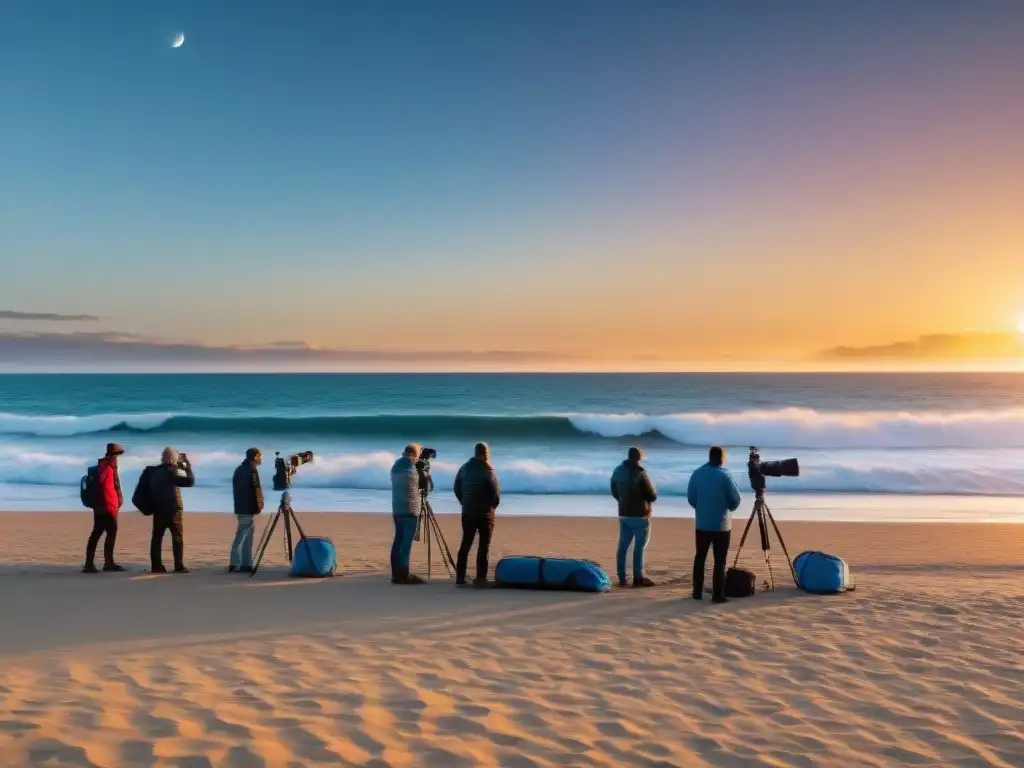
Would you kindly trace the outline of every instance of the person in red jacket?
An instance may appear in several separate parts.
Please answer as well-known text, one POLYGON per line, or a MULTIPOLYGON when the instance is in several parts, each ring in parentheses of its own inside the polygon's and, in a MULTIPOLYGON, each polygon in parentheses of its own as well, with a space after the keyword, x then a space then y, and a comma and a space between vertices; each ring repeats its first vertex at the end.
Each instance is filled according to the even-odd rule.
POLYGON ((122 572, 127 569, 115 563, 114 552, 117 530, 117 515, 124 502, 118 472, 118 457, 124 453, 124 449, 116 443, 109 443, 107 447, 105 456, 98 461, 98 498, 97 505, 94 509, 94 525, 88 540, 84 573, 99 573, 94 563, 95 553, 100 539, 105 532, 103 572, 122 572))

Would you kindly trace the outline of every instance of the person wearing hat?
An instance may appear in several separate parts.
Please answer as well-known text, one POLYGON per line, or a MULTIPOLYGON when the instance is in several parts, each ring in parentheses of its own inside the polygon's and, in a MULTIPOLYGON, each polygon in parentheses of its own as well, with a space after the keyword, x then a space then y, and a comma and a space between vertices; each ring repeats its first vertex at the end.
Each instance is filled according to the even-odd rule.
POLYGON ((611 495, 618 501, 619 537, 616 560, 619 586, 626 586, 626 556, 631 544, 633 545, 633 578, 632 583, 634 587, 650 587, 656 584, 644 575, 644 562, 645 550, 650 540, 652 504, 657 500, 656 490, 644 467, 640 464, 643 454, 639 448, 630 446, 626 459, 613 472, 610 483, 611 495))
POLYGON ((122 572, 127 570, 115 562, 114 553, 117 531, 117 515, 123 503, 123 498, 118 471, 118 457, 124 453, 123 447, 115 443, 108 443, 105 456, 97 462, 97 500, 94 509, 94 525, 87 544, 84 573, 98 573, 95 563, 95 553, 100 539, 105 533, 103 572, 122 572))

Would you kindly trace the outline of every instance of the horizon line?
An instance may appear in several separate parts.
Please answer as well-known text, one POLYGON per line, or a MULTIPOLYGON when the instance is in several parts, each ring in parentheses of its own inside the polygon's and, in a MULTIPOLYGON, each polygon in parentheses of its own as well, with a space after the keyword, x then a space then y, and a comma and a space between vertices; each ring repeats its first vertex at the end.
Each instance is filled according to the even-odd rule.
POLYGON ((56 376, 69 375, 92 376, 135 376, 186 375, 207 376, 218 375, 257 376, 383 376, 423 375, 428 376, 463 375, 472 376, 529 375, 755 375, 845 375, 868 374, 876 375, 949 374, 1024 374, 1024 362, 1016 362, 1009 366, 933 366, 909 365, 848 367, 774 367, 762 366, 719 368, 712 367, 676 368, 644 368, 630 369, 603 367, 589 369, 573 368, 561 369, 539 368, 479 369, 365 369, 333 370, 247 368, 243 369, 217 368, 188 369, 184 368, 150 369, 45 369, 0 370, 0 376, 56 376))

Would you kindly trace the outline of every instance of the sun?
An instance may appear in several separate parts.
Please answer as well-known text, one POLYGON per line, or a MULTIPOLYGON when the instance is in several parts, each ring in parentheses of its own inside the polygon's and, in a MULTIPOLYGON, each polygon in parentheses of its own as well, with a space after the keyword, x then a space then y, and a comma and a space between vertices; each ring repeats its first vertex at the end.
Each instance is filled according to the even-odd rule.
POLYGON ((1018 333, 1024 336, 1024 318, 1023 318, 1018 322, 1017 327, 1017 329, 1018 333))

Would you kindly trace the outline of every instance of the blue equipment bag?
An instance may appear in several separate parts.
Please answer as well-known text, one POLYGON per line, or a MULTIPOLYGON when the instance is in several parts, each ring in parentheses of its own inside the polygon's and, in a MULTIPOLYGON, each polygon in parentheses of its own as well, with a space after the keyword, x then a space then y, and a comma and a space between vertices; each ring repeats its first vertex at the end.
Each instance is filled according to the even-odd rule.
POLYGON ((503 558, 498 563, 495 570, 495 581, 498 586, 528 589, 563 590, 589 592, 608 592, 611 588, 611 581, 606 573, 594 562, 585 560, 558 558, 546 558, 531 556, 512 556, 503 558))
POLYGON ((293 577, 326 577, 334 575, 337 563, 335 546, 330 539, 321 537, 303 537, 296 545, 289 575, 293 577))
POLYGON ((855 590, 855 581, 846 562, 838 557, 818 551, 805 551, 795 557, 793 564, 798 586, 806 592, 817 594, 835 594, 855 590))

